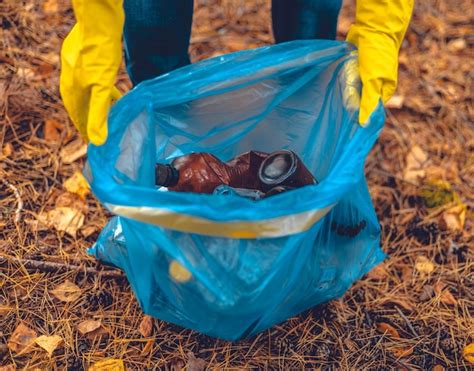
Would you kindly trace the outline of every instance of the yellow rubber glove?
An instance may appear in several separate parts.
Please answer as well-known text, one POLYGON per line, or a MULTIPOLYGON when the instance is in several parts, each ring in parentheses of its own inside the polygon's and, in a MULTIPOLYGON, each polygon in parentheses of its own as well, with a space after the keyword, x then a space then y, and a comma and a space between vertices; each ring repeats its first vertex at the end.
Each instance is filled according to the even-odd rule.
POLYGON ((64 41, 61 52, 61 60, 60 93, 70 117, 82 136, 96 145, 100 145, 104 143, 107 137, 107 115, 112 102, 120 97, 120 93, 114 85, 122 57, 121 42, 124 21, 123 0, 72 0, 73 6, 77 22, 64 41))
POLYGON ((364 125, 380 100, 386 103, 393 95, 397 87, 398 64, 398 53, 412 14, 414 0, 357 0, 356 11, 356 21, 351 27, 347 36, 347 41, 356 45, 358 49, 359 71, 362 84, 362 92, 359 117, 360 124, 364 125))

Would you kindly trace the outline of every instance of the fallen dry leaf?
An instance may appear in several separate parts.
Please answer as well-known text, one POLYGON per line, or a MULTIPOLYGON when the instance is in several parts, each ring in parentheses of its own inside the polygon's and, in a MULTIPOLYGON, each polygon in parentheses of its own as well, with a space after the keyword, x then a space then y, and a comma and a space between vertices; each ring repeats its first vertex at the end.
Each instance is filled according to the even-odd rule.
POLYGON ((53 290, 51 292, 55 297, 64 302, 73 302, 75 301, 81 296, 82 292, 80 288, 69 280, 66 280, 65 282, 59 285, 53 290))
POLYGON ((144 337, 150 337, 153 331, 154 318, 148 315, 144 315, 139 327, 139 330, 140 334, 144 337))
POLYGON ((12 351, 18 354, 24 354, 28 353, 32 351, 34 347, 35 340, 37 336, 36 332, 28 327, 21 322, 14 331, 8 341, 8 348, 12 351))
POLYGON ((80 171, 76 171, 73 175, 64 182, 63 185, 67 191, 71 193, 76 194, 83 199, 85 199, 87 195, 90 191, 89 185, 86 179, 80 171))
POLYGON ((55 207, 70 207, 74 209, 79 210, 83 213, 87 213, 88 209, 87 205, 82 198, 81 198, 76 194, 66 192, 61 194, 60 194, 57 198, 55 202, 55 207))
POLYGON ((429 274, 434 271, 435 267, 433 263, 430 260, 423 256, 418 256, 415 263, 415 269, 419 272, 423 274, 429 274))
POLYGON ((58 207, 48 212, 38 215, 38 221, 50 227, 54 227, 59 231, 64 231, 72 236, 76 236, 77 230, 82 227, 84 223, 85 217, 81 211, 74 208, 68 207, 58 207))
POLYGON ((413 347, 409 347, 407 348, 394 348, 390 349, 390 351, 395 357, 400 358, 408 356, 412 354, 414 350, 414 348, 413 347))
POLYGON ((443 221, 445 224, 446 228, 455 231, 461 231, 464 229, 464 225, 467 211, 467 206, 462 203, 447 210, 443 214, 443 221))
POLYGON ((187 355, 188 355, 188 358, 186 366, 186 371, 201 371, 205 369, 207 364, 205 360, 195 357, 194 353, 190 351, 187 355))
POLYGON ((87 370, 92 371, 125 371, 125 366, 123 360, 115 359, 107 359, 95 363, 87 370))
POLYGON ((388 333, 391 337, 396 338, 400 338, 400 336, 398 332, 394 327, 387 323, 381 322, 382 323, 377 323, 377 330, 381 333, 388 333))
POLYGON ((467 46, 467 44, 466 40, 462 38, 457 38, 459 39, 455 39, 449 42, 447 46, 450 51, 455 52, 464 50, 467 46))
POLYGON ((383 262, 375 267, 367 274, 367 278, 374 280, 384 280, 387 276, 387 272, 385 268, 385 264, 383 262))
POLYGON ((468 362, 474 365, 474 343, 470 343, 463 348, 463 358, 468 362))
POLYGON ((101 327, 101 323, 100 321, 90 320, 85 320, 78 324, 77 328, 79 332, 83 335, 85 335, 94 331, 100 328, 101 327))
POLYGON ((52 354, 56 349, 62 342, 62 338, 60 336, 56 335, 48 336, 42 335, 35 340, 35 343, 47 352, 51 358, 52 354))
POLYGON ((427 301, 431 299, 434 295, 434 290, 433 286, 429 285, 425 285, 422 290, 421 295, 420 293, 419 300, 422 301, 427 301))
POLYGON ((403 174, 403 178, 408 181, 412 182, 417 183, 420 178, 424 178, 426 175, 426 171, 424 168, 425 163, 427 162, 428 158, 427 154, 417 145, 416 145, 411 148, 410 152, 406 155, 406 166, 403 174))
POLYGON ((434 286, 434 292, 436 295, 440 297, 440 301, 445 304, 450 305, 457 305, 457 301, 448 289, 443 289, 445 288, 445 284, 441 282, 437 282, 434 286))
POLYGON ((50 142, 60 142, 61 140, 61 136, 60 131, 61 125, 55 120, 51 119, 47 119, 45 122, 44 127, 44 139, 50 142))
POLYGON ((403 105, 405 98, 403 95, 394 95, 389 99, 385 105, 386 108, 391 109, 400 109, 404 106, 403 105))
POLYGON ((410 312, 413 311, 414 308, 412 304, 406 300, 405 300, 398 298, 387 298, 383 300, 382 300, 381 304, 383 305, 386 304, 390 304, 397 305, 402 308, 410 312))
POLYGON ((87 144, 80 138, 66 145, 60 152, 60 158, 64 164, 70 164, 83 157, 87 154, 87 144))
POLYGON ((147 341, 145 346, 141 352, 141 356, 147 356, 151 351, 153 347, 153 345, 155 341, 154 339, 151 339, 147 341))
POLYGON ((98 232, 98 227, 94 225, 89 225, 84 227, 83 227, 80 232, 83 237, 86 238, 90 236, 96 232, 97 230, 98 232))
POLYGON ((58 0, 46 0, 43 4, 43 11, 48 14, 56 14, 58 11, 58 0))
POLYGON ((13 145, 9 142, 3 146, 2 153, 5 157, 9 157, 12 155, 14 148, 13 150, 13 145))

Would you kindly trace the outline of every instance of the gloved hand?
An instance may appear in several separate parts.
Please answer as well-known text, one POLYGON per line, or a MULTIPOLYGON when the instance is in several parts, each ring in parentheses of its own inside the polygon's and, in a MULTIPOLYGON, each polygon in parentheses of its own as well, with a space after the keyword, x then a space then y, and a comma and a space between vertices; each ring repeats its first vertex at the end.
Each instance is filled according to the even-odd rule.
POLYGON ((112 102, 120 97, 120 93, 114 85, 121 60, 121 40, 124 21, 123 0, 73 0, 73 7, 77 22, 64 41, 61 52, 61 60, 60 93, 70 117, 82 136, 96 145, 103 144, 107 137, 107 115, 112 102))
POLYGON ((414 0, 357 0, 356 11, 356 20, 348 32, 347 41, 357 46, 358 50, 359 71, 362 84, 362 93, 360 106, 359 121, 361 125, 365 124, 381 98, 384 104, 393 96, 397 85, 398 63, 398 53, 412 14, 414 0))

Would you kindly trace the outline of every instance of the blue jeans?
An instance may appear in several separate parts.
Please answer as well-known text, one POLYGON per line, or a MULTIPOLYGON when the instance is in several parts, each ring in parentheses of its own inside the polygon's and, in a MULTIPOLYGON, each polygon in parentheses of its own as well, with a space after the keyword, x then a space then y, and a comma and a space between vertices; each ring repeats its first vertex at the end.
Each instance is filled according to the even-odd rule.
MULTIPOLYGON (((134 85, 144 80, 158 76, 190 63, 188 51, 193 12, 193 0, 124 0, 125 19, 124 34, 126 67, 129 75, 134 85)), ((274 36, 277 43, 300 39, 334 39, 336 35, 337 20, 342 0, 272 0, 272 19, 274 36)))

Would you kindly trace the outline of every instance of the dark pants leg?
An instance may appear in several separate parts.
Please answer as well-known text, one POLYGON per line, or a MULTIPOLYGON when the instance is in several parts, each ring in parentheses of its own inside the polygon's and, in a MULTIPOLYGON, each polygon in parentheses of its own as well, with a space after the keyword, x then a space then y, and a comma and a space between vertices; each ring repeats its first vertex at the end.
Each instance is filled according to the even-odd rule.
POLYGON ((144 80, 156 77, 190 63, 188 49, 192 23, 193 7, 193 0, 124 0, 125 19, 124 34, 126 67, 129 75, 134 85, 144 80))
POLYGON ((272 0, 272 15, 273 29, 276 43, 284 42, 299 39, 336 39, 337 19, 342 4, 342 0, 272 0))

